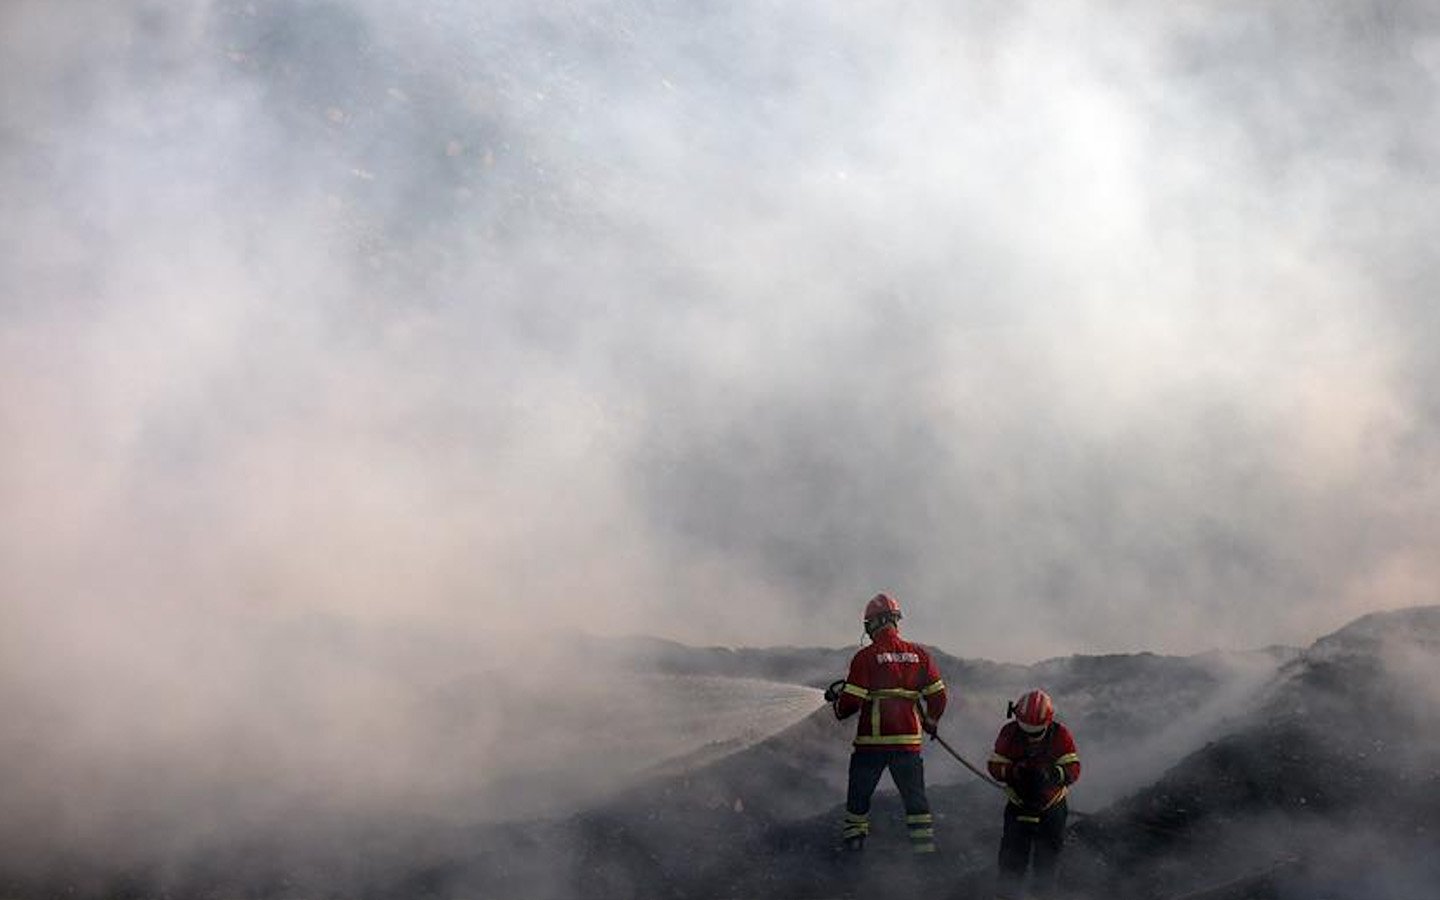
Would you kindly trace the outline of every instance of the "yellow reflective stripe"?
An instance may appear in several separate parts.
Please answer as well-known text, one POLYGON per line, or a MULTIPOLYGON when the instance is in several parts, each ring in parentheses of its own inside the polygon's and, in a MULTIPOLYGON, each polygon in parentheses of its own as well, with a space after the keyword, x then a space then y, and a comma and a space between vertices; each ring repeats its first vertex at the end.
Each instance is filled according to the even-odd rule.
POLYGON ((1064 765, 1072 763, 1078 763, 1080 760, 1078 753, 1070 753, 1059 757, 1056 761, 1056 765, 1064 765))
POLYGON ((847 811, 842 824, 842 837, 846 838, 862 836, 869 833, 868 815, 851 813, 847 811))
POLYGON ((997 752, 991 754, 989 761, 991 762, 1008 764, 1013 763, 1012 759, 997 752))
POLYGON ((887 688, 883 689, 876 689, 869 692, 869 696, 874 699, 907 699, 911 700, 920 699, 921 693, 917 691, 900 688, 887 688))
POLYGON ((919 693, 923 696, 928 696, 937 693, 946 689, 943 680, 937 679, 935 682, 923 688, 919 693))
POLYGON ((907 825, 912 824, 929 824, 933 823, 933 814, 925 813, 927 814, 906 815, 906 821, 907 825))
POLYGON ((936 852, 936 845, 932 842, 921 844, 918 843, 912 846, 913 852, 918 854, 923 853, 931 853, 936 852))
POLYGON ((910 839, 918 841, 928 839, 933 839, 934 835, 934 828, 914 828, 909 831, 910 839))
POLYGON ((1038 824, 1040 821, 1040 817, 1030 816, 1016 816, 1016 821, 1031 824, 1038 824))
MULTIPOLYGON (((1062 787, 1052 799, 1042 808, 1042 812, 1050 809, 1068 796, 1068 788, 1062 787)), ((1013 789, 1008 786, 1006 788, 1006 794, 1010 802, 1019 807, 1025 808, 1025 804, 1013 789)), ((1028 821, 1023 818, 1022 821, 1028 821)))
POLYGON ((847 683, 844 688, 845 692, 869 701, 870 735, 858 735, 854 743, 885 745, 922 743, 923 734, 919 732, 905 735, 882 735, 881 730, 881 706, 883 700, 905 700, 914 703, 920 700, 921 692, 902 688, 886 688, 867 690, 847 683))
POLYGON ((922 744, 922 735, 917 733, 912 735, 861 735, 856 737, 854 743, 858 745, 873 745, 922 744))
POLYGON ((864 699, 868 698, 870 692, 863 688, 846 682, 842 689, 842 693, 849 694, 864 699))

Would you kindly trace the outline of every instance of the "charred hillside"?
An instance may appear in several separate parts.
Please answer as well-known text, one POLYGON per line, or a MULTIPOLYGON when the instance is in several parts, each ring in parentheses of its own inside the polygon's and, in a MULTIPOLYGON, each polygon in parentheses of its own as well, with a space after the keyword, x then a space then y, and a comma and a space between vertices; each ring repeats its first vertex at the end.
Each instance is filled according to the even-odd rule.
POLYGON ((1165 898, 1186 887, 1240 880, 1227 896, 1264 897, 1314 896, 1368 898, 1429 896, 1440 878, 1431 850, 1440 816, 1440 691, 1433 679, 1440 666, 1440 606, 1370 615, 1322 639, 1284 667, 1240 725, 1185 758, 1155 783, 1076 826, 1076 872, 1095 894, 1165 898))
MULTIPOLYGON (((1065 861, 1067 886, 1079 897, 1151 900, 1191 895, 1208 899, 1323 896, 1339 900, 1404 900, 1437 875, 1425 851, 1440 810, 1440 713, 1431 680, 1440 651, 1440 607, 1369 616, 1303 650, 1174 658, 1148 655, 1064 658, 1027 666, 942 662, 963 703, 944 731, 961 753, 982 763, 1007 698, 1018 686, 1044 685, 1056 694, 1061 716, 1076 731, 1087 773, 1073 795, 1072 842, 1065 861), (1161 762, 1152 777, 1121 750, 1168 716, 1175 720, 1145 747, 1161 762)), ((836 723, 817 699, 814 713, 761 741, 718 741, 654 766, 582 809, 549 816, 465 825, 419 816, 383 820, 304 817, 254 828, 247 836, 120 868, 85 859, 56 859, 47 869, 0 877, 0 894, 10 898, 254 897, 259 898, 565 898, 858 897, 901 888, 938 897, 982 897, 989 888, 1004 799, 931 743, 925 754, 941 854, 920 867, 908 855, 898 799, 887 781, 876 797, 871 841, 861 865, 846 865, 834 852, 851 723, 836 723)), ((823 681, 849 650, 784 648, 726 651, 659 643, 660 659, 618 654, 644 672, 663 665, 678 685, 788 671, 823 681)))
MULTIPOLYGON (((1170 897, 1245 898, 1311 896, 1350 898, 1416 897, 1416 885, 1437 883, 1421 849, 1432 838, 1439 794, 1435 692, 1424 680, 1437 662, 1440 609, 1421 609, 1365 618, 1301 651, 1272 650, 1242 657, 1248 666, 1267 658, 1271 672, 1257 690, 1248 678, 1227 683, 1216 657, 1170 658, 1150 656, 1077 657, 1007 670, 1005 680, 976 687, 1001 693, 1017 682, 1049 683, 1072 705, 1088 766, 1102 768, 1109 749, 1180 709, 1192 712, 1237 685, 1247 688, 1246 701, 1215 721, 1206 743, 1148 784, 1137 775, 1124 799, 1102 810, 1084 781, 1074 792, 1075 817, 1065 877, 1075 896, 1156 900, 1170 897)), ((587 896, 626 896, 638 884, 657 897, 859 897, 883 887, 960 898, 989 891, 1002 798, 959 770, 959 766, 932 745, 926 755, 943 854, 928 866, 916 866, 907 856, 898 801, 886 784, 877 798, 870 852, 860 867, 846 867, 833 850, 846 752, 845 732, 821 711, 784 733, 718 761, 629 790, 587 813, 550 826, 553 839, 576 850, 561 880, 587 896)), ((432 882, 443 896, 463 896, 467 879, 482 878, 490 891, 514 890, 517 882, 469 867, 432 882)))

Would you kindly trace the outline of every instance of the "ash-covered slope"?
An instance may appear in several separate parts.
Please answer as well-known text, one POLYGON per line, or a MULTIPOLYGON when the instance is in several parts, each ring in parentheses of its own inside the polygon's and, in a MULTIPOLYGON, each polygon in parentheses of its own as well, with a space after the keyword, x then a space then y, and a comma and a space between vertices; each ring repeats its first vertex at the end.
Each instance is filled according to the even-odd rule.
MULTIPOLYGON (((1076 657, 1025 667, 948 667, 973 676, 970 694, 1006 696, 1017 685, 1042 684, 1054 690, 1079 735, 1089 771, 1105 770, 1108 758, 1139 738, 1160 769, 1182 755, 1153 734, 1199 735, 1201 746, 1151 784, 1143 767, 1131 767, 1132 778, 1096 791, 1088 775, 1073 794, 1077 817, 1066 869, 1066 887, 1078 897, 1137 898, 1419 897, 1418 886, 1440 883, 1421 850, 1432 836, 1437 810, 1436 691, 1426 683, 1435 667, 1440 611, 1423 609, 1366 617, 1301 653, 1283 650, 1183 658, 1149 656, 1076 657), (1129 798, 1101 812, 1105 791, 1124 787, 1129 798)), ((638 886, 655 897, 860 897, 882 888, 961 898, 989 891, 1002 799, 932 745, 926 754, 943 853, 930 866, 916 867, 905 852, 899 806, 887 783, 877 799, 870 852, 861 868, 842 866, 833 851, 849 730, 821 710, 795 727, 711 765, 659 778, 580 815, 545 826, 546 840, 571 851, 563 869, 469 864, 433 867, 429 884, 442 896, 464 896, 467 884, 501 892, 543 885, 555 895, 626 896, 638 886)), ((947 721, 953 741, 968 753, 981 737, 958 731, 965 717, 947 721)), ((979 711, 987 740, 1000 716, 979 711)), ((513 841, 523 828, 477 840, 513 841)))
MULTIPOLYGON (((416 865, 386 887, 371 883, 381 896, 405 896, 421 885, 429 896, 649 897, 860 897, 867 888, 904 886, 941 897, 958 890, 987 890, 1003 800, 932 743, 926 755, 943 854, 929 866, 917 869, 908 855, 897 798, 888 782, 882 785, 875 807, 876 828, 863 871, 840 867, 834 851, 853 722, 836 723, 826 707, 818 705, 814 713, 790 728, 735 753, 722 746, 684 755, 652 770, 648 778, 580 814, 548 821, 490 826, 428 842, 416 865)), ((1165 657, 1148 654, 1065 658, 1028 666, 965 661, 937 653, 944 674, 961 698, 961 706, 945 722, 946 737, 972 761, 983 765, 1006 702, 1025 687, 1043 684, 1054 690, 1085 745, 1088 764, 1104 771, 1105 757, 1142 723, 1155 723, 1164 711, 1179 707, 1192 717, 1209 717, 1218 702, 1233 703, 1236 690, 1252 688, 1256 670, 1272 677, 1283 653, 1165 657)), ((841 673, 851 651, 813 648, 701 649, 648 639, 593 643, 587 653, 631 664, 644 672, 666 671, 678 677, 781 676, 786 672, 818 685, 841 673)), ((1081 786, 1076 803, 1096 805, 1098 793, 1081 786)))
POLYGON ((1440 890, 1440 866, 1433 854, 1440 809, 1440 606, 1369 615, 1322 639, 1283 668, 1242 722, 1175 766, 1157 782, 1075 829, 1081 840, 1073 863, 1076 876, 1096 894, 1118 897, 1167 897, 1208 885, 1231 885, 1203 894, 1207 897, 1310 897, 1363 900, 1433 896, 1440 890))
MULTIPOLYGON (((1216 652, 1180 657, 1148 653, 1068 656, 1026 665, 956 657, 931 646, 952 698, 945 724, 946 739, 967 755, 983 761, 1008 703, 1025 690, 1040 686, 1057 697, 1063 718, 1085 741, 1093 761, 1086 775, 1087 790, 1096 805, 1158 775, 1182 755, 1201 746, 1229 716, 1246 707, 1282 664, 1298 655, 1299 649, 1276 647, 1247 652, 1216 652)), ((842 676, 855 648, 782 647, 760 648, 694 647, 650 637, 617 639, 573 636, 577 654, 650 677, 657 674, 764 679, 819 688, 842 676)), ((931 773, 934 783, 962 781, 970 776, 954 765, 931 773)), ((839 740, 836 759, 849 750, 839 740)))
MULTIPOLYGON (((1008 698, 1036 684, 1050 689, 1080 742, 1087 774, 1074 793, 1073 808, 1097 814, 1077 819, 1066 865, 1068 884, 1082 897, 1165 898, 1235 880, 1213 898, 1316 896, 1402 899, 1435 874, 1422 851, 1440 814, 1440 711, 1433 680, 1440 643, 1440 607, 1369 616, 1301 651, 1274 650, 1177 658, 1146 654, 1054 659, 1031 666, 964 661, 939 653, 942 670, 961 701, 942 732, 971 761, 982 764, 1008 698), (1127 798, 1102 810, 1112 794, 1127 798)), ((860 868, 842 866, 833 852, 852 723, 836 723, 816 696, 811 714, 767 737, 728 734, 643 769, 582 810, 505 821, 505 808, 477 809, 469 827, 422 814, 384 819, 316 816, 278 823, 175 857, 111 871, 77 862, 22 878, 0 875, 0 895, 16 898, 197 896, 376 898, 857 897, 884 888, 963 898, 989 889, 1003 799, 931 743, 925 751, 942 854, 921 869, 907 855, 897 798, 887 781, 877 796, 870 852, 860 868)), ((852 648, 693 649, 662 641, 583 639, 583 655, 622 684, 637 676, 684 693, 675 709, 705 710, 692 687, 723 690, 765 675, 815 687, 841 674, 852 648)), ((575 770, 616 771, 588 729, 572 731, 575 770)))
MULTIPOLYGON (((408 740, 439 767, 474 741, 493 740, 480 725, 467 725, 477 703, 498 707, 499 718, 527 737, 510 748, 530 761, 499 781, 477 771, 473 793, 456 795, 446 808, 469 805, 468 827, 451 814, 357 815, 300 806, 282 821, 259 821, 196 837, 183 853, 131 858, 122 866, 84 857, 60 858, 41 871, 0 873, 0 897, 49 897, 58 889, 73 897, 215 896, 412 898, 416 897, 843 896, 865 880, 833 869, 833 849, 854 722, 837 723, 813 689, 841 675, 854 648, 695 648, 653 639, 573 639, 554 652, 594 674, 584 683, 514 685, 496 698, 483 673, 425 692, 416 684, 414 721, 441 730, 408 740), (690 734, 707 717, 731 722, 727 730, 690 734), (587 800, 564 807, 542 800, 565 796, 587 800), (745 703, 780 703, 773 715, 745 703), (795 723, 756 734, 766 721, 795 723), (808 695, 811 713, 788 707, 808 695), (667 757, 655 755, 664 745, 680 748, 667 757)), ((1215 706, 1244 683, 1253 664, 1275 669, 1274 655, 1175 657, 1149 655, 1064 658, 1029 666, 957 659, 937 651, 942 671, 959 699, 943 728, 948 740, 970 759, 982 764, 1008 700, 1037 683, 1055 692, 1063 715, 1077 730, 1091 771, 1102 772, 1118 739, 1138 721, 1153 721, 1173 697, 1190 713, 1215 706)), ((966 872, 984 872, 993 854, 1001 798, 931 744, 927 763, 945 854, 931 871, 933 891, 946 890, 966 872)), ((891 861, 884 849, 904 850, 894 789, 886 782, 877 801, 872 878, 916 878, 904 853, 891 861)), ((431 658, 453 655, 416 636, 402 650, 431 658)), ((1078 802, 1096 808, 1101 798, 1087 774, 1078 802)))

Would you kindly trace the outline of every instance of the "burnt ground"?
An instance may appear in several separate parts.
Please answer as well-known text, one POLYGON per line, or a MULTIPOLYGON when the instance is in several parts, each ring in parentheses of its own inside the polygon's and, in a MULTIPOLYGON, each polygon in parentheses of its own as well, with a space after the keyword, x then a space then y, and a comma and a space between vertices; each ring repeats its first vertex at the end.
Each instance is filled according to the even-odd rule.
POLYGON ((1440 816, 1440 691, 1433 682, 1440 665, 1440 608, 1431 607, 1367 617, 1323 640, 1282 669, 1244 724, 1182 760, 1155 783, 1075 826, 1070 865, 1073 881, 1095 895, 1163 897, 1212 885, 1232 885, 1197 896, 1263 898, 1326 897, 1374 900, 1432 897, 1440 887, 1440 867, 1433 855, 1440 816))
MULTIPOLYGON (((372 822, 296 821, 174 861, 117 871, 76 860, 57 860, 26 875, 0 875, 0 898, 198 898, 402 900, 481 898, 842 898, 908 894, 957 899, 989 896, 1003 798, 978 780, 934 778, 958 765, 934 744, 926 751, 941 853, 921 862, 909 857, 898 799, 886 784, 876 798, 871 843, 859 861, 836 852, 846 750, 843 731, 823 709, 774 737, 714 761, 677 760, 583 812, 547 820, 462 827, 426 820, 372 822)), ((1440 872, 1433 850, 1440 813, 1440 694, 1430 682, 1440 665, 1440 607, 1362 619, 1284 663, 1243 714, 1156 779, 1106 807, 1074 819, 1063 871, 1069 896, 1080 898, 1226 900, 1417 900, 1434 895, 1440 872)), ((1159 678, 1162 659, 1099 658, 1061 667, 1100 682, 1088 688, 1077 675, 1069 689, 1091 698, 1123 691, 1127 678, 1159 678)))

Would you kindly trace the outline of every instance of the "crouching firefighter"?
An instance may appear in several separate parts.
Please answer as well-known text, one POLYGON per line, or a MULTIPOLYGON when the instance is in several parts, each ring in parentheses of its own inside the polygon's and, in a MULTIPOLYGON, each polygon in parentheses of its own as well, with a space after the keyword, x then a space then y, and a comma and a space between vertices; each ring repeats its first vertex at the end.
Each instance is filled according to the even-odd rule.
POLYGON ((904 640, 899 634, 900 608, 895 600, 882 592, 868 602, 863 613, 864 631, 872 641, 853 655, 846 680, 834 682, 825 693, 838 720, 860 713, 850 763, 842 843, 847 851, 860 851, 870 830, 869 813, 873 792, 887 767, 901 796, 912 849, 918 854, 935 852, 933 820, 926 794, 921 749, 923 732, 933 733, 947 703, 946 688, 927 649, 904 640))
POLYGON ((1068 787, 1080 777, 1081 766, 1073 736, 1063 723, 1055 719, 1052 700, 1042 689, 1028 692, 1009 707, 1008 714, 1012 719, 1001 728, 987 766, 991 775, 1006 787, 1007 798, 998 863, 997 898, 1017 897, 1028 867, 1035 892, 1042 895, 1053 890, 1056 867, 1063 846, 1068 807, 1068 787))

